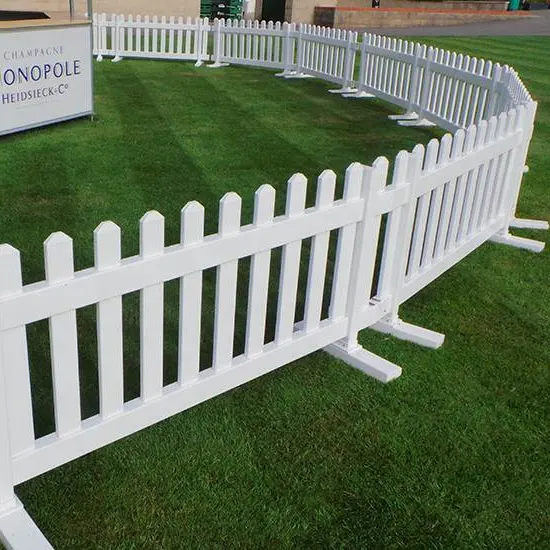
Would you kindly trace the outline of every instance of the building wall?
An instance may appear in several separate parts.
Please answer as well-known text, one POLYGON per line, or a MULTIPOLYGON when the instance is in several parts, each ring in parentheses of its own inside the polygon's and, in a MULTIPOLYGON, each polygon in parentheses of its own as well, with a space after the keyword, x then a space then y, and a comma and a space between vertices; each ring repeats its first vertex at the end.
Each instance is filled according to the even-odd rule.
MULTIPOLYGON (((200 8, 200 0, 159 0, 155 2, 148 0, 93 0, 93 10, 97 13, 105 12, 110 13, 139 14, 189 16, 194 17, 199 16, 200 8)), ((1 0, 0 8, 8 10, 26 10, 50 12, 69 12, 69 0, 1 0)), ((79 14, 86 14, 87 6, 86 0, 74 0, 75 12, 79 14)))

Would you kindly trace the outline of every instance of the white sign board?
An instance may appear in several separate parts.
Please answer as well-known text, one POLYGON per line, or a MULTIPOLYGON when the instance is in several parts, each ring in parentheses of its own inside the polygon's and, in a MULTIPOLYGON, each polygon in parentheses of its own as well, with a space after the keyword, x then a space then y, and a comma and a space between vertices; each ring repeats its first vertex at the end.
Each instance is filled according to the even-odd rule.
POLYGON ((0 29, 0 135, 77 117, 93 114, 91 29, 90 25, 72 25, 56 27, 0 29))

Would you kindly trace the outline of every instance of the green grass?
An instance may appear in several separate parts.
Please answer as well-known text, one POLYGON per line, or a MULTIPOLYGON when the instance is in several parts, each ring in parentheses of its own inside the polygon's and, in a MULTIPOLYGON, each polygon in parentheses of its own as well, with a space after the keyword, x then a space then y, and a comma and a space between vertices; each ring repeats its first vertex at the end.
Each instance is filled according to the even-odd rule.
MULTIPOLYGON (((550 292, 548 288, 548 252, 539 255, 487 243, 401 308, 404 319, 448 334, 440 350, 428 350, 365 330, 360 339, 367 348, 405 367, 403 377, 384 386, 320 352, 20 486, 17 493, 55 548, 149 549, 156 548, 349 548, 533 549, 549 547, 549 354, 550 292)), ((76 267, 92 265, 92 229, 105 218, 122 226, 124 255, 138 251, 138 219, 152 207, 166 215, 167 244, 178 241, 180 209, 188 200, 199 199, 207 209, 207 230, 215 232, 218 199, 232 189, 243 195, 244 220, 251 220, 254 189, 265 182, 276 186, 278 212, 283 208, 285 180, 299 170, 312 180, 325 168, 333 168, 340 177, 352 161, 371 163, 379 154, 390 156, 442 134, 439 130, 399 128, 385 118, 394 108, 379 101, 351 101, 326 93, 327 85, 318 81, 284 81, 265 71, 232 67, 215 71, 182 63, 128 61, 96 65, 96 122, 78 121, 1 139, 0 239, 21 249, 26 283, 43 278, 42 241, 55 229, 74 237, 76 267)), ((550 52, 550 38, 433 39, 434 44, 514 65, 540 106, 519 208, 522 216, 549 219, 550 199, 547 184, 550 168, 550 80, 543 51, 550 52)), ((29 329, 36 409, 41 412, 36 431, 44 434, 52 427, 48 354, 44 322, 29 329)), ((86 307, 79 321, 82 350, 83 408, 86 416, 97 411, 93 311, 86 307)), ((137 296, 127 297, 125 342, 127 397, 135 396, 138 353, 137 296)), ((173 380, 175 356, 175 285, 167 285, 166 380, 173 380)), ((209 343, 212 317, 212 273, 206 274, 205 344, 209 343)), ((548 240, 548 233, 516 232, 548 240)), ((237 329, 236 347, 242 346, 242 330, 237 329)))

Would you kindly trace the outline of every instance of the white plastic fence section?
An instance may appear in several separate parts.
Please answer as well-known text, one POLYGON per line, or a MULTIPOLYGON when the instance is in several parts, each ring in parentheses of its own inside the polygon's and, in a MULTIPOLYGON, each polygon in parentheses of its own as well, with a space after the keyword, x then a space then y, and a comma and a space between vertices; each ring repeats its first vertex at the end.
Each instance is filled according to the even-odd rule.
POLYGON ((377 298, 392 301, 392 315, 386 320, 390 325, 398 322, 398 309, 400 305, 484 242, 507 226, 509 213, 514 207, 515 194, 520 181, 523 164, 521 153, 524 134, 530 123, 530 111, 523 106, 519 110, 491 118, 489 123, 482 121, 478 127, 472 126, 465 132, 461 129, 453 136, 446 134, 440 142, 432 140, 426 149, 421 145, 416 146, 412 153, 401 152, 397 158, 391 187, 402 190, 409 200, 398 205, 389 215, 386 228, 384 252, 377 298))
POLYGON ((94 232, 95 266, 75 273, 71 238, 56 232, 44 242, 45 281, 28 285, 22 283, 19 252, 9 245, 0 245, 0 542, 16 550, 52 548, 14 495, 14 486, 317 350, 322 349, 384 382, 399 376, 402 369, 358 346, 358 331, 369 327, 429 346, 440 346, 444 335, 399 320, 400 305, 488 239, 540 252, 545 244, 509 235, 510 226, 547 228, 547 223, 514 218, 537 106, 512 68, 409 42, 364 34, 360 44, 356 33, 301 25, 195 20, 99 15, 93 19, 94 54, 101 55, 194 60, 199 64, 212 57, 214 68, 229 63, 284 69, 279 75, 290 78, 318 77, 337 84, 345 97, 380 97, 405 109, 402 124, 437 124, 454 132, 397 156, 388 186, 388 161, 382 156, 369 167, 354 163, 347 169, 342 198, 335 199, 336 174, 327 170, 319 176, 315 205, 306 209, 306 178, 298 173, 289 180, 285 215, 274 216, 275 190, 265 185, 256 191, 253 224, 241 225, 241 197, 229 192, 220 201, 218 233, 204 236, 204 208, 195 201, 181 209, 181 243, 165 247, 163 217, 157 212, 146 213, 140 221, 140 254, 122 260, 120 230, 113 222, 102 222, 94 232), (27 332, 29 324, 48 319, 55 431, 39 438, 35 437, 27 332), (81 307, 96 306, 99 413, 82 419, 77 320, 81 307), (123 296, 140 292, 140 397, 124 401, 123 296), (167 281, 179 281, 179 305, 176 382, 164 384, 164 292, 167 281), (207 340, 201 336, 203 273, 212 267, 217 271, 211 365, 200 364, 201 350, 207 340), (249 281, 243 354, 234 351, 239 261, 250 259, 249 281), (274 337, 266 341, 266 324, 273 250, 282 249, 276 296, 274 337), (337 233, 332 279, 327 281, 331 232, 337 233), (307 282, 299 289, 300 263, 307 262, 307 282), (296 320, 300 297, 304 297, 303 317, 296 320), (387 216, 383 240, 379 239, 383 216, 387 216), (328 314, 322 307, 330 286, 328 314), (303 241, 312 241, 307 258, 303 241))
POLYGON ((428 345, 440 346, 444 336, 402 322, 398 316, 399 305, 489 238, 507 232, 510 211, 514 208, 524 161, 524 133, 530 130, 534 110, 522 107, 452 135, 398 154, 388 186, 388 160, 379 157, 371 167, 354 164, 347 169, 342 199, 335 199, 336 174, 327 170, 319 176, 315 205, 305 208, 307 178, 298 173, 289 180, 285 215, 274 216, 275 190, 266 184, 256 191, 253 224, 241 226, 241 197, 229 192, 220 201, 218 233, 204 237, 204 209, 195 201, 181 209, 181 244, 164 246, 164 218, 153 210, 142 217, 140 224, 140 255, 121 260, 120 229, 112 222, 102 222, 94 233, 95 267, 74 272, 72 239, 62 233, 53 233, 44 243, 46 281, 22 286, 19 251, 8 245, 0 246, 0 524, 2 538, 13 547, 24 531, 38 532, 14 496, 14 486, 319 349, 326 351, 384 382, 400 375, 400 368, 358 346, 357 333, 368 326, 428 345), (35 439, 26 326, 47 319, 49 323, 55 432, 35 439), (77 311, 92 304, 96 306, 100 412, 93 417, 81 418, 77 311), (140 296, 140 396, 124 402, 122 296, 138 291, 140 296), (163 382, 164 283, 174 280, 180 282, 179 313, 177 381, 167 385, 163 382), (212 364, 200 365, 202 306, 201 302, 203 271, 217 269, 212 364), (250 258, 244 353, 234 354, 238 264, 243 258, 250 258), (274 338, 266 342, 266 319, 272 250, 281 248, 274 338), (330 232, 338 232, 327 315, 322 311, 329 261, 330 232), (299 288, 300 262, 305 259, 308 264, 306 286, 299 288), (303 318, 296 324, 298 296, 305 297, 303 318), (388 215, 384 239, 378 244, 383 215, 388 215), (303 240, 312 239, 309 255, 304 258, 303 240))
POLYGON ((207 19, 195 19, 179 17, 135 16, 94 14, 93 19, 94 54, 98 56, 109 55, 118 59, 123 57, 161 59, 190 60, 200 62, 210 59, 207 52, 208 44, 208 34, 210 27, 207 19))
POLYGON ((288 23, 278 23, 269 22, 225 20, 221 19, 213 22, 213 53, 212 57, 214 64, 231 63, 269 68, 283 68, 287 44, 286 38, 291 27, 288 23))
POLYGON ((327 81, 342 85, 343 91, 350 91, 354 84, 353 78, 358 35, 356 32, 301 24, 297 32, 296 61, 296 74, 301 75, 307 75, 321 78, 327 81))

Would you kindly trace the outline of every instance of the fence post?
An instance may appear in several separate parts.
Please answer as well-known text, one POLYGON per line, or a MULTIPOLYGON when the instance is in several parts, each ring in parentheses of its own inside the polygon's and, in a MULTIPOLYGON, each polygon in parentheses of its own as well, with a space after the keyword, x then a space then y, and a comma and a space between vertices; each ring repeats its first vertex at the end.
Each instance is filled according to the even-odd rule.
POLYGON ((423 127, 436 125, 424 117, 431 97, 431 76, 432 74, 431 65, 434 59, 434 48, 430 46, 427 51, 427 54, 425 59, 422 83, 419 91, 419 82, 420 62, 421 56, 419 48, 415 54, 415 58, 411 80, 410 96, 411 100, 405 116, 407 117, 398 119, 398 124, 404 126, 423 127), (417 94, 417 89, 420 94, 418 104, 414 105, 414 98, 417 94))
POLYGON ((312 76, 303 72, 304 56, 304 38, 306 34, 304 30, 304 25, 300 23, 298 27, 297 35, 296 40, 296 69, 297 70, 283 76, 286 78, 293 79, 311 78, 312 76))
POLYGON ((382 319, 371 327, 375 330, 391 334, 396 337, 429 347, 436 348, 442 346, 445 335, 404 322, 399 317, 400 298, 405 281, 412 231, 413 233, 417 199, 414 191, 420 180, 424 155, 424 149, 423 145, 417 145, 411 154, 402 150, 397 156, 392 179, 392 186, 394 193, 406 188, 407 201, 395 208, 388 214, 378 286, 376 296, 378 300, 389 300, 389 313, 382 319))
POLYGON ((521 219, 515 217, 523 175, 528 169, 526 162, 529 145, 533 134, 537 103, 533 101, 517 109, 517 115, 520 120, 518 129, 523 131, 521 143, 518 147, 516 164, 513 174, 510 178, 510 185, 508 203, 504 205, 507 210, 507 220, 502 230, 491 238, 491 241, 529 250, 533 252, 541 252, 545 246, 544 242, 515 236, 509 233, 509 227, 548 230, 549 226, 548 222, 541 220, 521 219))
MULTIPOLYGON (((353 82, 355 51, 357 43, 357 32, 348 31, 344 65, 344 72, 342 86, 340 89, 334 89, 328 91, 331 93, 350 94, 354 94, 357 92, 357 88, 353 88, 353 82)), ((361 52, 363 53, 363 48, 361 48, 361 52)), ((363 62, 363 56, 361 60, 363 62)))
POLYGON ((115 18, 114 43, 114 49, 115 55, 111 62, 115 63, 119 62, 123 59, 121 55, 124 45, 120 43, 122 42, 121 37, 122 39, 121 33, 123 32, 123 28, 120 23, 123 22, 124 16, 122 15, 116 15, 115 18))
MULTIPOLYGON (((349 98, 372 98, 376 95, 366 91, 367 86, 367 72, 369 60, 367 57, 367 48, 370 43, 371 35, 363 32, 360 50, 360 62, 359 73, 356 90, 352 93, 344 93, 342 97, 349 98)), ((371 57, 372 53, 370 53, 371 57)))
POLYGON ((218 68, 227 66, 230 64, 221 62, 222 52, 222 27, 225 27, 225 19, 215 19, 214 24, 214 47, 213 61, 215 62, 207 66, 210 68, 218 68))
POLYGON ((292 69, 293 65, 294 50, 293 45, 293 34, 295 31, 295 24, 290 24, 284 21, 283 26, 284 35, 283 42, 283 72, 275 74, 276 77, 287 77, 287 76, 295 73, 296 72, 292 69))
POLYGON ((14 506, 15 502, 14 486, 12 474, 12 461, 8 419, 6 377, 4 372, 6 360, 4 356, 4 334, 0 334, 0 519, 3 511, 14 506))
POLYGON ((202 57, 203 46, 202 48, 203 40, 203 19, 199 18, 195 18, 194 42, 194 46, 196 58, 195 66, 198 67, 202 66, 203 62, 202 57))
POLYGON ((358 332, 365 328, 365 308, 370 308, 370 291, 374 272, 381 220, 380 205, 380 196, 386 184, 388 168, 387 158, 381 157, 374 162, 372 167, 355 164, 348 169, 347 178, 359 178, 363 181, 361 194, 364 201, 363 217, 357 228, 346 309, 346 315, 348 319, 348 327, 346 337, 324 348, 325 351, 352 366, 381 381, 387 382, 401 375, 400 367, 362 348, 358 342, 358 332))
MULTIPOLYGON (((26 354, 26 349, 20 350, 21 340, 17 341, 17 334, 14 339, 13 330, 0 332, 0 543, 9 548, 36 548, 42 550, 52 548, 24 509, 19 499, 15 496, 12 463, 12 439, 10 434, 8 402, 9 404, 7 381, 7 369, 19 367, 19 361, 11 355, 15 346, 17 354, 22 353, 26 354)), ((7 296, 19 291, 21 270, 19 252, 9 245, 1 245, 0 253, 0 296, 7 296)), ((17 372, 18 378, 25 373, 17 372)), ((30 420, 24 417, 24 421, 30 420)), ((23 432, 27 429, 25 425, 23 432)))

